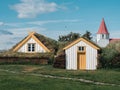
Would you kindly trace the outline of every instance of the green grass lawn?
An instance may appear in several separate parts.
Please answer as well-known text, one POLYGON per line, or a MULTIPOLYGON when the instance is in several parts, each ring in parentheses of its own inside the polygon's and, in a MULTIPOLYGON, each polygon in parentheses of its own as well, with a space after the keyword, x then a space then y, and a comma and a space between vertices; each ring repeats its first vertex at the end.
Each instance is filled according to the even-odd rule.
POLYGON ((46 78, 35 76, 29 75, 29 73, 35 73, 40 74, 38 73, 53 75, 68 77, 83 78, 92 80, 97 81, 120 84, 120 71, 118 70, 105 70, 87 71, 69 71, 62 69, 56 69, 51 67, 53 66, 48 65, 44 66, 38 65, 0 65, 0 69, 9 70, 19 72, 19 74, 2 71, 0 71, 0 90, 57 90, 77 90, 119 90, 120 88, 120 86, 113 86, 95 85, 91 84, 83 83, 77 81, 65 80, 56 79, 46 78))

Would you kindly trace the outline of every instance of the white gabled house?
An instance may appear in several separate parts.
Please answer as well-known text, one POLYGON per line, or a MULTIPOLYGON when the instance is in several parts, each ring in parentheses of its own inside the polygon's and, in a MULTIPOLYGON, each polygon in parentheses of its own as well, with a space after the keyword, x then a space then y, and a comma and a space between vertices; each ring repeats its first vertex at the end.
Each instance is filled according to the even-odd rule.
POLYGON ((98 54, 98 50, 100 50, 99 46, 98 46, 94 43, 84 38, 80 38, 76 40, 64 48, 66 57, 66 69, 71 70, 75 70, 79 69, 84 70, 96 70, 97 68, 98 63, 97 60, 98 54))
POLYGON ((14 46, 12 50, 16 52, 29 53, 43 53, 50 52, 50 50, 47 46, 49 45, 46 45, 43 43, 42 42, 40 39, 41 39, 40 35, 34 32, 30 32, 32 33, 28 33, 30 34, 26 37, 16 45, 14 46))

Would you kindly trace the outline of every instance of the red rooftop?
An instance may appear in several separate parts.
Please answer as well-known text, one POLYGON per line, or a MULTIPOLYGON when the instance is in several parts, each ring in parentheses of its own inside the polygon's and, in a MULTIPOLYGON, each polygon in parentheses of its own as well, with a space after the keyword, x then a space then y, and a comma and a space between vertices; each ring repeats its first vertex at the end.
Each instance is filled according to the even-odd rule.
POLYGON ((104 18, 103 18, 98 31, 97 34, 109 34, 105 23, 104 18))

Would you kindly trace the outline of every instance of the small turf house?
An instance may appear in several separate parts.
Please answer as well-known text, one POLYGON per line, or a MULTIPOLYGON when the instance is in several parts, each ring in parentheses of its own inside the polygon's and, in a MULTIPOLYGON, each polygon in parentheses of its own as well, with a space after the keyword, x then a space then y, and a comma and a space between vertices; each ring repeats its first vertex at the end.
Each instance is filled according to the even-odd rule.
POLYGON ((54 52, 54 46, 52 45, 54 41, 55 43, 55 40, 53 40, 44 36, 34 32, 30 32, 32 33, 28 33, 30 34, 26 37, 12 48, 12 51, 16 52, 29 53, 43 53, 54 52))
POLYGON ((79 69, 84 70, 93 70, 97 69, 98 61, 97 63, 98 51, 100 49, 96 44, 91 41, 84 38, 80 38, 74 41, 70 44, 64 48, 66 57, 66 69, 71 70, 75 70, 79 69))

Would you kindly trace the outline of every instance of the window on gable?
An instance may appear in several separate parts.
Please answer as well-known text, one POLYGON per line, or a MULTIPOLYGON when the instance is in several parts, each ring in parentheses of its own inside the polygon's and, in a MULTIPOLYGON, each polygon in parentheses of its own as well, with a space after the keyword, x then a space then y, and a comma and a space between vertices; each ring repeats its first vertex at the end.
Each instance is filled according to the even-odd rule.
POLYGON ((80 52, 84 52, 85 51, 85 47, 84 46, 80 46, 79 48, 78 46, 78 51, 80 52))
POLYGON ((28 50, 30 53, 31 49, 31 44, 28 44, 28 50))
POLYGON ((28 52, 34 52, 35 50, 35 44, 33 43, 29 43, 28 46, 28 52))

